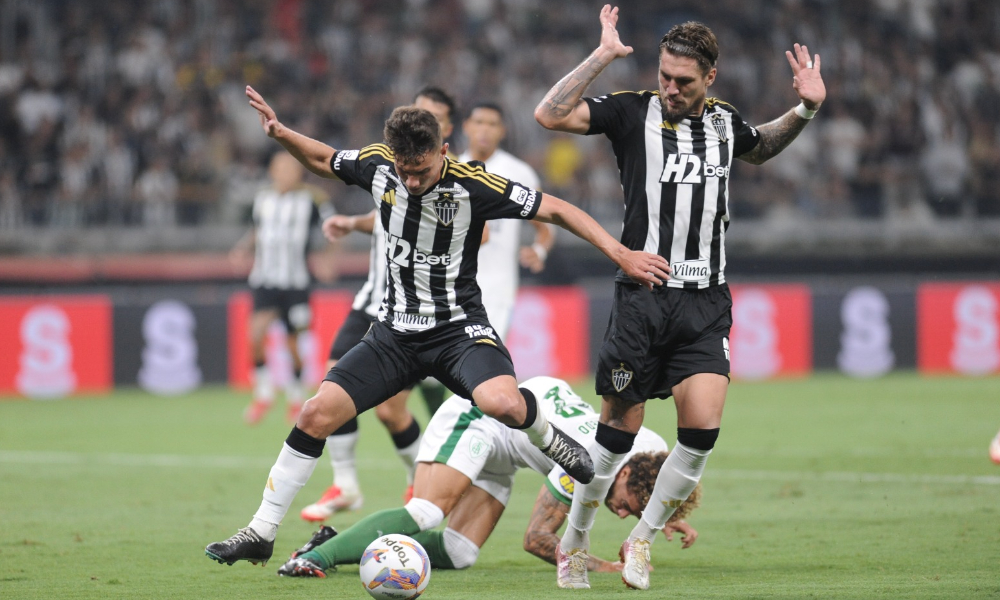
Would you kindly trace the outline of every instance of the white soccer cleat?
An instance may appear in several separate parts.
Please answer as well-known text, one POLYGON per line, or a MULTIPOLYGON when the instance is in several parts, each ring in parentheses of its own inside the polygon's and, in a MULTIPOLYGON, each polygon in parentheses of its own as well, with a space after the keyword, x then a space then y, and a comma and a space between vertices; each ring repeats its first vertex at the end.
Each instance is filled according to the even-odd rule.
POLYGON ((636 540, 626 540, 620 550, 620 557, 623 564, 622 573, 622 579, 626 586, 633 589, 644 590, 649 589, 650 557, 650 542, 638 539, 636 540))
POLYGON ((1000 464, 1000 433, 998 433, 991 443, 989 450, 989 454, 992 461, 997 464, 1000 464))
POLYGON ((562 552, 561 548, 558 544, 556 549, 557 567, 557 581, 558 587, 566 589, 590 589, 587 567, 588 557, 585 549, 573 549, 567 554, 562 552))
POLYGON ((363 497, 359 491, 344 490, 336 486, 330 486, 318 501, 302 509, 300 515, 302 519, 313 522, 322 522, 337 512, 359 510, 363 505, 363 497))

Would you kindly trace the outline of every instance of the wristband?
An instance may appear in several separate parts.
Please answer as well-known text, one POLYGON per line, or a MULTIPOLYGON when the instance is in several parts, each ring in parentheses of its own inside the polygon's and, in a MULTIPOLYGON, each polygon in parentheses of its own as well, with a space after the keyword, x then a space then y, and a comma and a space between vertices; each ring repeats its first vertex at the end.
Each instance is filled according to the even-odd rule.
POLYGON ((796 115, 803 119, 809 120, 813 119, 818 111, 816 110, 810 110, 805 107, 804 103, 799 102, 801 103, 793 109, 796 115))
POLYGON ((532 250, 533 249, 540 261, 545 262, 547 257, 548 252, 542 244, 536 242, 531 245, 532 250))

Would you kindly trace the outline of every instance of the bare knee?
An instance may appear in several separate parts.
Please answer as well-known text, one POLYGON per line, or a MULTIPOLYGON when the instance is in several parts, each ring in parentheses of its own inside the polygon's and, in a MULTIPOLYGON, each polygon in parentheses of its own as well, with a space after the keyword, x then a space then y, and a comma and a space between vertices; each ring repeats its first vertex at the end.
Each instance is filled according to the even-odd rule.
POLYGON ((481 398, 476 397, 476 404, 486 414, 509 426, 519 426, 523 424, 526 417, 525 401, 516 387, 512 389, 502 389, 492 390, 481 398))
POLYGON ((399 433, 408 427, 413 419, 412 414, 406 409, 405 405, 400 409, 391 405, 387 402, 376 406, 375 411, 377 417, 383 424, 390 433, 399 433))
POLYGON ((347 393, 339 386, 330 382, 324 381, 316 395, 305 402, 296 424, 299 429, 315 438, 325 438, 340 427, 357 414, 353 401, 347 393))

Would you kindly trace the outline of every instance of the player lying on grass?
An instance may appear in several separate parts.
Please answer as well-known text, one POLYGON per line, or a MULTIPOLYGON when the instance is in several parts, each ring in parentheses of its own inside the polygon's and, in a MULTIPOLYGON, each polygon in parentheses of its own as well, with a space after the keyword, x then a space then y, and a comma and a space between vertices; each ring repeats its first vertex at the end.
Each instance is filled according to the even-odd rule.
MULTIPOLYGON (((557 531, 567 516, 575 482, 528 440, 525 433, 509 429, 455 395, 443 404, 428 424, 419 451, 413 498, 402 508, 386 510, 368 516, 340 534, 325 526, 278 571, 279 575, 324 578, 326 569, 338 564, 356 564, 372 539, 389 532, 413 536, 425 547, 435 568, 466 568, 474 564, 482 547, 498 522, 509 499, 516 470, 528 467, 548 477, 537 498, 524 543, 526 550, 555 565, 556 559, 557 531), (448 517, 448 527, 431 531, 448 517)), ((666 441, 645 427, 639 433, 632 453, 622 464, 604 504, 620 517, 638 516, 649 497, 659 469, 668 454, 666 441)), ((534 377, 520 386, 532 392, 549 420, 585 446, 593 441, 598 414, 562 380, 547 377, 534 377)), ((699 503, 700 487, 696 489, 663 530, 669 540, 675 531, 682 534, 685 549, 695 541, 698 533, 682 520, 699 503)), ((622 565, 587 555, 587 569, 606 572, 619 571, 622 565)))

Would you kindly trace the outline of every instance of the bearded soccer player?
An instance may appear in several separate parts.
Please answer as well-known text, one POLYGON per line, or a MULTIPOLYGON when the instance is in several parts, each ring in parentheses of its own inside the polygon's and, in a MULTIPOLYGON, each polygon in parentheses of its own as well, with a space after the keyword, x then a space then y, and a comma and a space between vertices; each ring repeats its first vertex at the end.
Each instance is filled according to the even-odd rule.
MULTIPOLYGON (((529 442, 524 433, 512 431, 458 397, 453 395, 430 420, 421 444, 414 497, 404 508, 380 511, 361 520, 339 534, 332 527, 323 527, 279 569, 278 575, 302 577, 325 577, 328 570, 338 564, 357 564, 371 540, 388 532, 412 536, 425 547, 434 568, 463 569, 473 565, 510 499, 515 473, 519 468, 530 468, 547 477, 535 504, 524 540, 525 550, 553 564, 559 539, 556 533, 567 515, 574 488, 574 480, 529 442), (444 530, 434 529, 447 517, 448 523, 444 530), (417 510, 422 504, 434 509, 417 510), (421 518, 433 512, 434 519, 421 518)), ((652 491, 658 471, 667 455, 667 443, 650 429, 641 428, 632 450, 615 475, 615 481, 603 503, 620 518, 638 515, 652 491)), ((538 399, 539 410, 553 423, 583 444, 593 439, 597 414, 565 381, 549 377, 534 377, 521 385, 538 399)), ((681 519, 699 504, 700 489, 689 497, 664 530, 669 540, 674 532, 681 532, 685 549, 695 542, 698 533, 681 519)), ((618 572, 622 564, 589 556, 588 569, 603 572, 618 572)))
MULTIPOLYGON (((266 480, 261 505, 249 525, 229 538, 205 547, 207 556, 228 565, 242 559, 258 564, 270 560, 277 529, 298 491, 306 483, 323 450, 327 436, 356 415, 386 400, 422 377, 431 375, 508 427, 524 431, 531 442, 578 480, 588 482, 594 475, 588 451, 546 420, 530 390, 518 390, 510 355, 488 321, 475 280, 476 258, 486 221, 499 218, 535 219, 555 223, 593 244, 636 281, 651 288, 668 278, 666 261, 660 256, 625 248, 582 211, 564 201, 448 158, 438 123, 429 111, 413 107, 396 108, 384 125, 384 142, 358 150, 338 150, 286 128, 260 94, 248 86, 245 91, 267 134, 277 140, 312 173, 362 187, 372 195, 386 234, 387 289, 376 321, 363 339, 332 368, 316 394, 306 403, 266 480)), ((421 518, 433 518, 433 514, 421 512, 421 518)))
POLYGON ((624 92, 584 99, 585 90, 610 63, 633 52, 622 43, 616 28, 619 9, 606 5, 601 12, 601 44, 587 59, 552 88, 534 111, 537 122, 549 129, 578 134, 608 136, 617 159, 626 207, 621 241, 629 248, 658 254, 670 261, 671 277, 666 285, 649 292, 618 274, 611 320, 599 356, 595 386, 603 398, 599 428, 591 452, 596 472, 594 480, 577 491, 560 547, 559 587, 588 588, 586 554, 599 500, 605 497, 618 464, 629 451, 643 420, 645 400, 673 396, 677 412, 677 444, 658 476, 656 486, 641 519, 623 545, 625 585, 646 590, 649 585, 649 550, 656 533, 698 482, 718 436, 728 386, 731 297, 725 278, 725 232, 729 224, 728 203, 729 173, 734 158, 758 165, 777 155, 793 141, 815 115, 826 95, 818 55, 811 59, 807 48, 798 44, 786 56, 793 72, 792 85, 801 103, 772 122, 752 128, 731 105, 706 95, 716 78, 719 49, 714 33, 702 23, 690 22, 672 27, 659 43, 658 91, 624 92))

